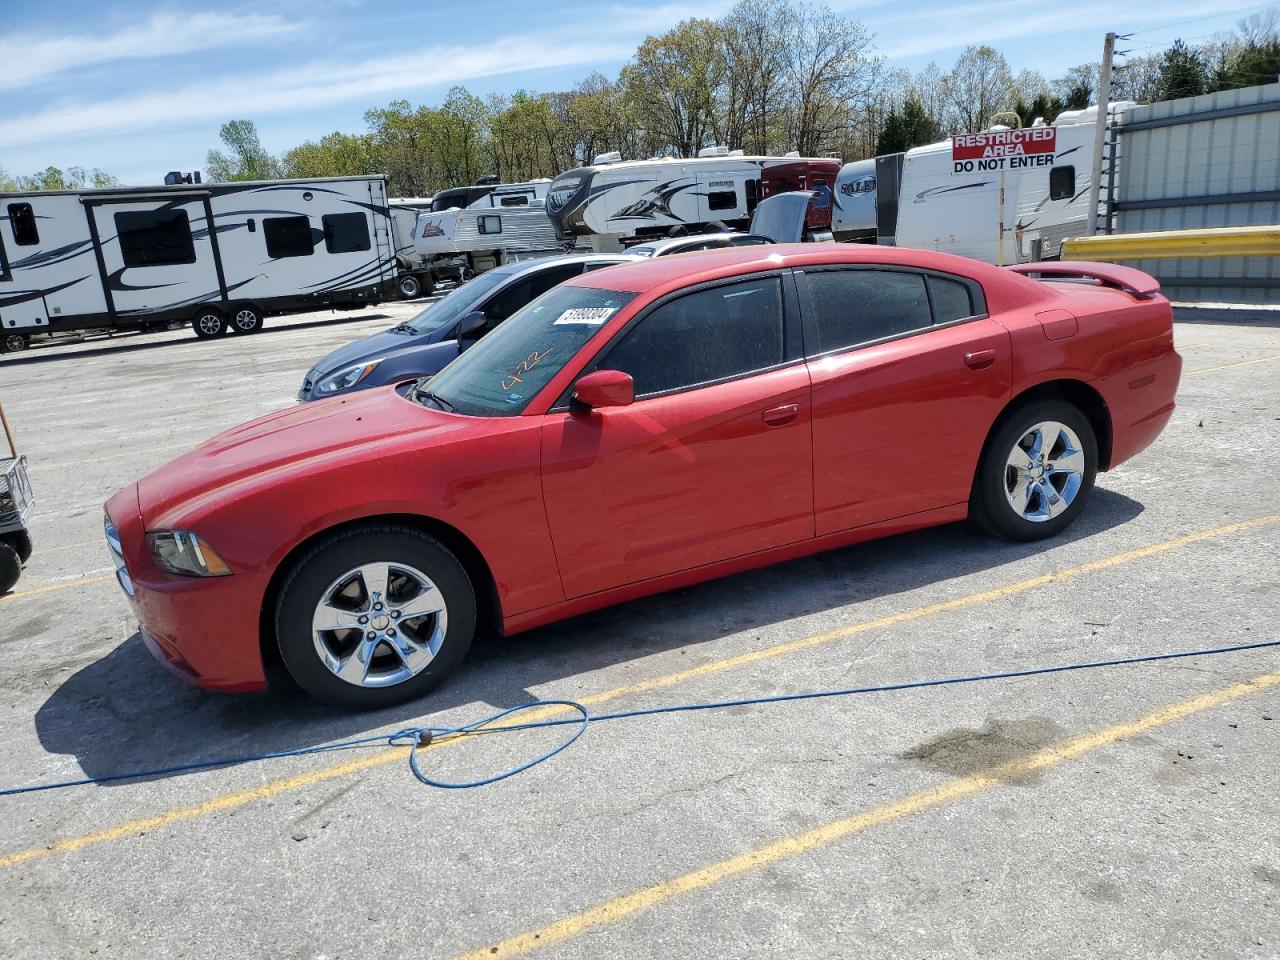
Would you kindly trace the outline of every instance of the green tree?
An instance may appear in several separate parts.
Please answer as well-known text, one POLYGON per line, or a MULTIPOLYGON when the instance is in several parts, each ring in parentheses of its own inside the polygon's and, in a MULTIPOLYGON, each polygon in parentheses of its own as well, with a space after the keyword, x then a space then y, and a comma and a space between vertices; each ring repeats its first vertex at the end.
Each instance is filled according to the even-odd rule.
POLYGON ((1168 100, 1201 95, 1209 89, 1209 78, 1203 52, 1179 39, 1163 54, 1157 87, 1157 100, 1168 100))
POLYGON ((223 124, 220 129, 219 136, 227 151, 210 150, 207 156, 205 171, 208 179, 217 182, 267 180, 277 178, 281 175, 280 163, 262 147, 253 121, 245 119, 236 119, 223 124))
POLYGON ((944 138, 944 132, 936 121, 929 116, 917 95, 911 91, 900 110, 892 110, 883 121, 875 148, 876 155, 903 152, 914 147, 939 141, 944 138))
POLYGON ((306 178, 365 175, 379 172, 374 150, 369 135, 356 135, 333 132, 316 141, 308 141, 286 152, 281 159, 281 172, 286 178, 306 178))
MULTIPOLYGON (((69 167, 65 171, 52 165, 44 170, 29 176, 20 176, 12 181, 12 189, 25 192, 36 191, 83 190, 91 188, 103 188, 120 186, 120 182, 117 178, 97 168, 88 169, 78 166, 69 167)), ((0 174, 0 180, 6 179, 0 174)))

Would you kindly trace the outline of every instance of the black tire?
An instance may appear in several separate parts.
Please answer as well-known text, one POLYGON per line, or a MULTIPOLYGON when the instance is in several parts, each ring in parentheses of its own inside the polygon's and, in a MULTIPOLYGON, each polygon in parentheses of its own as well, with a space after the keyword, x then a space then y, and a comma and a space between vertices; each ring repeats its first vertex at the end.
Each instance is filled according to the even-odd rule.
POLYGON ((25 530, 19 530, 0 535, 0 542, 7 543, 18 555, 21 564, 25 565, 33 551, 33 544, 29 532, 25 530))
POLYGON ((220 311, 210 307, 205 307, 197 311, 191 322, 192 328, 196 336, 201 339, 212 339, 222 336, 227 332, 228 324, 226 319, 220 311))
POLYGON ((1097 437, 1087 417, 1077 408, 1065 401, 1041 400, 1028 403, 1005 415, 991 434, 979 464, 970 501, 970 517, 981 527, 991 533, 1009 540, 1027 542, 1053 537, 1074 522, 1084 508, 1093 490, 1098 464, 1097 437), (1039 423, 1055 422, 1066 426, 1078 438, 1085 462, 1079 484, 1065 510, 1054 516, 1040 520, 1028 519, 1013 508, 1006 491, 1013 475, 1009 473, 1008 460, 1016 444, 1039 423))
POLYGON ((29 338, 26 334, 13 332, 4 332, 0 337, 0 353, 19 353, 25 351, 29 345, 29 338))
POLYGON ((408 300, 413 299, 421 295, 422 291, 422 286, 417 275, 406 274, 399 277, 397 283, 397 288, 399 293, 402 298, 408 300))
POLYGON ((263 328, 264 316, 262 310, 253 304, 245 303, 236 305, 228 310, 227 324, 226 331, 232 334, 251 334, 259 332, 263 328))
POLYGON ((17 551, 7 543, 0 542, 0 595, 7 594, 17 583, 21 573, 22 562, 17 551))
MULTIPOLYGON (((322 702, 345 709, 366 710, 380 709, 421 697, 445 681, 463 661, 475 635, 477 620, 475 590, 465 569, 454 554, 438 540, 411 527, 385 524, 369 525, 336 535, 318 544, 296 563, 280 591, 275 620, 277 641, 284 664, 295 681, 304 691, 322 702), (445 600, 447 622, 442 643, 432 660, 415 675, 392 685, 377 687, 361 686, 339 678, 322 660, 313 638, 312 623, 317 606, 331 585, 365 563, 405 564, 428 577, 445 600)), ((381 643, 373 653, 394 665, 390 647, 381 643)), ((333 641, 355 645, 361 640, 358 631, 353 639, 348 635, 333 635, 333 641)))

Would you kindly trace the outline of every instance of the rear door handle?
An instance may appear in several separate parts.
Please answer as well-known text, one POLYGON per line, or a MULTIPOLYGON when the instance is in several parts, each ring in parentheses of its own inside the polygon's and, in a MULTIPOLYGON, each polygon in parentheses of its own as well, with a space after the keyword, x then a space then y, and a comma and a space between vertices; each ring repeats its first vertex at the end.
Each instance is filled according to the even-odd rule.
POLYGON ((965 364, 972 369, 977 370, 986 369, 994 364, 996 357, 996 351, 991 349, 970 352, 965 354, 965 364))
POLYGON ((786 404, 765 411, 761 416, 765 423, 771 426, 782 426, 795 420, 799 412, 799 404, 786 404))

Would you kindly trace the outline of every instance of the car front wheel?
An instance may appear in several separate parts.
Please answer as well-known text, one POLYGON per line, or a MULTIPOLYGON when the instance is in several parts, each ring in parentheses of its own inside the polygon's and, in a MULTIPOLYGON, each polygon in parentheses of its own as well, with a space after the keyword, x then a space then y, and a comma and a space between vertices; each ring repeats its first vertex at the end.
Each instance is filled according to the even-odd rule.
POLYGON ((297 563, 281 590, 276 619, 277 639, 284 663, 297 684, 320 701, 347 709, 379 709, 420 697, 443 682, 463 660, 476 631, 476 593, 467 572, 455 555, 436 539, 413 528, 396 525, 370 525, 343 533, 319 544, 297 563))
POLYGON ((1097 440, 1091 424, 1079 409, 1063 401, 1036 401, 1017 410, 1001 424, 991 438, 978 469, 971 505, 971 516, 992 533, 1014 541, 1031 541, 1054 536, 1072 523, 1081 512, 1092 491, 1098 464, 1097 440))

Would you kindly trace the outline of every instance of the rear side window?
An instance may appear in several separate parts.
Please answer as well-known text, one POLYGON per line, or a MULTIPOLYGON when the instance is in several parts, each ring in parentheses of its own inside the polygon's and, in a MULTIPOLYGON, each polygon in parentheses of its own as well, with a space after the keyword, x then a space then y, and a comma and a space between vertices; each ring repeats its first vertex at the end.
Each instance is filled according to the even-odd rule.
POLYGON ((125 267, 146 267, 194 263, 196 259, 188 214, 183 210, 120 211, 113 216, 125 267))
POLYGON ((309 218, 304 216, 264 218, 262 222, 263 232, 268 256, 275 259, 313 255, 315 243, 311 230, 309 218))
POLYGON ((932 326, 932 318, 923 275, 885 270, 828 270, 808 273, 806 277, 810 295, 810 329, 817 344, 808 344, 808 353, 817 354, 892 337, 932 326))
POLYGON ((364 213, 352 213, 332 214, 321 217, 327 253, 336 254, 369 250, 371 245, 367 219, 364 213))
POLYGON ((1075 169, 1073 165, 1052 167, 1050 171, 1050 200, 1071 199, 1075 194, 1075 169))
POLYGON ((781 364, 784 356, 783 311, 779 278, 768 277, 696 292, 660 306, 636 325, 597 365, 601 368, 622 370, 633 377, 637 398, 732 378, 781 364))
POLYGON ((963 283, 930 276, 927 281, 933 312, 934 322, 940 324, 974 316, 976 312, 973 306, 969 290, 963 283))
POLYGON ((39 236, 37 224, 31 203, 14 203, 8 205, 7 210, 16 246, 32 246, 39 244, 39 236))

